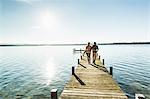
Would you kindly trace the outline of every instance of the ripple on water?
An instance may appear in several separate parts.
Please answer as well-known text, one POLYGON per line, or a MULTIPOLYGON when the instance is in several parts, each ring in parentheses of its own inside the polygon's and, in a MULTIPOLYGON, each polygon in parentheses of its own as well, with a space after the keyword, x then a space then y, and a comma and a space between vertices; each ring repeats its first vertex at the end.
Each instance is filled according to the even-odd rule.
MULTIPOLYGON (((75 46, 71 47, 18 47, 0 49, 3 53, 0 57, 0 93, 0 99, 2 98, 6 99, 25 98, 23 99, 32 98, 37 98, 48 99, 50 96, 50 91, 53 87, 58 89, 58 92, 59 96, 61 92, 67 81, 69 81, 71 73, 71 68, 72 66, 76 66, 77 62, 76 59, 79 57, 80 53, 76 55, 71 52, 74 47, 75 46), (53 68, 49 67, 53 65, 54 63, 56 71, 54 73, 52 77, 50 76, 53 68), (47 66, 50 68, 45 68, 47 66), (52 70, 47 70, 47 69, 51 69, 52 70)), ((150 96, 150 67, 149 69, 150 63, 150 55, 149 53, 150 47, 144 46, 101 46, 102 57, 105 58, 106 62, 106 66, 110 67, 111 66, 115 67, 114 68, 114 73, 113 77, 118 83, 126 94, 131 98, 129 99, 134 99, 134 94, 137 93, 143 93, 148 99, 150 96), (117 54, 113 51, 121 52, 123 53, 121 53, 117 54)))

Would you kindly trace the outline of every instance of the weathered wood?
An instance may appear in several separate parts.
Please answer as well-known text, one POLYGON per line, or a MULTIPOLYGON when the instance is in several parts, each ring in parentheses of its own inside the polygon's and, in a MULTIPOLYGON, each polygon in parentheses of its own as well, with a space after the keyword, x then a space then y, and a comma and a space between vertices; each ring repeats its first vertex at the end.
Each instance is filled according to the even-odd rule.
POLYGON ((51 92, 51 99, 58 99, 57 94, 57 89, 52 89, 51 92))
POLYGON ((110 67, 110 75, 114 76, 113 75, 113 67, 110 67))
POLYGON ((79 58, 78 60, 78 64, 80 64, 79 58))
POLYGON ((135 94, 135 99, 145 99, 145 96, 142 94, 135 94))
POLYGON ((73 72, 75 71, 73 66, 72 68, 72 75, 76 74, 73 72))
POLYGON ((99 56, 99 61, 100 59, 100 54, 99 56))
POLYGON ((102 61, 103 65, 105 65, 105 62, 103 58, 103 63, 102 61))
POLYGON ((81 61, 82 59, 82 54, 81 56, 81 61))
POLYGON ((116 82, 114 81, 112 77, 104 66, 102 62, 101 62, 98 57, 96 60, 96 65, 92 64, 88 64, 87 57, 86 55, 81 58, 83 58, 78 65, 75 71, 75 75, 72 75, 70 80, 66 86, 61 94, 60 99, 128 99, 126 95, 123 92, 116 82), (85 67, 87 68, 83 68, 83 66, 85 67))

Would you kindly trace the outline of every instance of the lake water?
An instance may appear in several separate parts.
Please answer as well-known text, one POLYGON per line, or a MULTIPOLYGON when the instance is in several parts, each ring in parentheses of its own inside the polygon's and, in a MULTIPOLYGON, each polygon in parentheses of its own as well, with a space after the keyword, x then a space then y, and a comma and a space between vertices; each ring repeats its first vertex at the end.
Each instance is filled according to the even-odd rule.
MULTIPOLYGON (((19 47, 0 47, 0 99, 13 99, 17 98, 26 99, 49 99, 50 95, 50 90, 54 88, 58 89, 59 96, 63 89, 66 84, 70 79, 71 75, 71 67, 77 65, 77 60, 81 53, 73 53, 73 48, 79 49, 83 49, 85 46, 25 46, 19 47)), ((122 89, 130 99, 134 99, 134 93, 141 93, 145 95, 149 99, 150 99, 150 45, 102 45, 98 47, 100 48, 99 53, 105 60, 106 67, 109 69, 110 65, 114 67, 113 73, 113 77, 122 89)))

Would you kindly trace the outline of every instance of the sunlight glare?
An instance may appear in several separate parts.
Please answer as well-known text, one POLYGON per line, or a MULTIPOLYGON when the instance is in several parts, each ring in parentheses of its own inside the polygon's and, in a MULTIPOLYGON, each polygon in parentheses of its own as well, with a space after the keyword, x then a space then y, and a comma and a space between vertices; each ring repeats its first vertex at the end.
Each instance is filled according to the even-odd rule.
POLYGON ((40 12, 40 15, 38 16, 38 20, 37 20, 39 25, 43 28, 50 28, 51 29, 57 26, 58 24, 58 19, 54 13, 47 10, 45 11, 40 12))
POLYGON ((53 58, 50 58, 46 63, 44 67, 45 67, 45 69, 44 74, 47 79, 47 82, 45 83, 49 84, 54 76, 56 71, 56 67, 55 69, 56 66, 53 61, 53 58))

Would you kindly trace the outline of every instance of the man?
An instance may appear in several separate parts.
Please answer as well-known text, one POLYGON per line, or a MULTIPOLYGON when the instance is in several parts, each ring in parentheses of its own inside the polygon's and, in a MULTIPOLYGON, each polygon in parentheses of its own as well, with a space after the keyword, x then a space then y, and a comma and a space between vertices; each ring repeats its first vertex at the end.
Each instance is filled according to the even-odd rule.
POLYGON ((92 49, 93 53, 93 62, 95 65, 96 56, 97 58, 97 53, 99 49, 97 45, 96 46, 96 42, 94 42, 94 44, 91 49, 92 49))
POLYGON ((90 64, 90 60, 91 50, 90 42, 88 42, 88 46, 87 44, 85 51, 87 55, 87 59, 89 64, 90 64))

